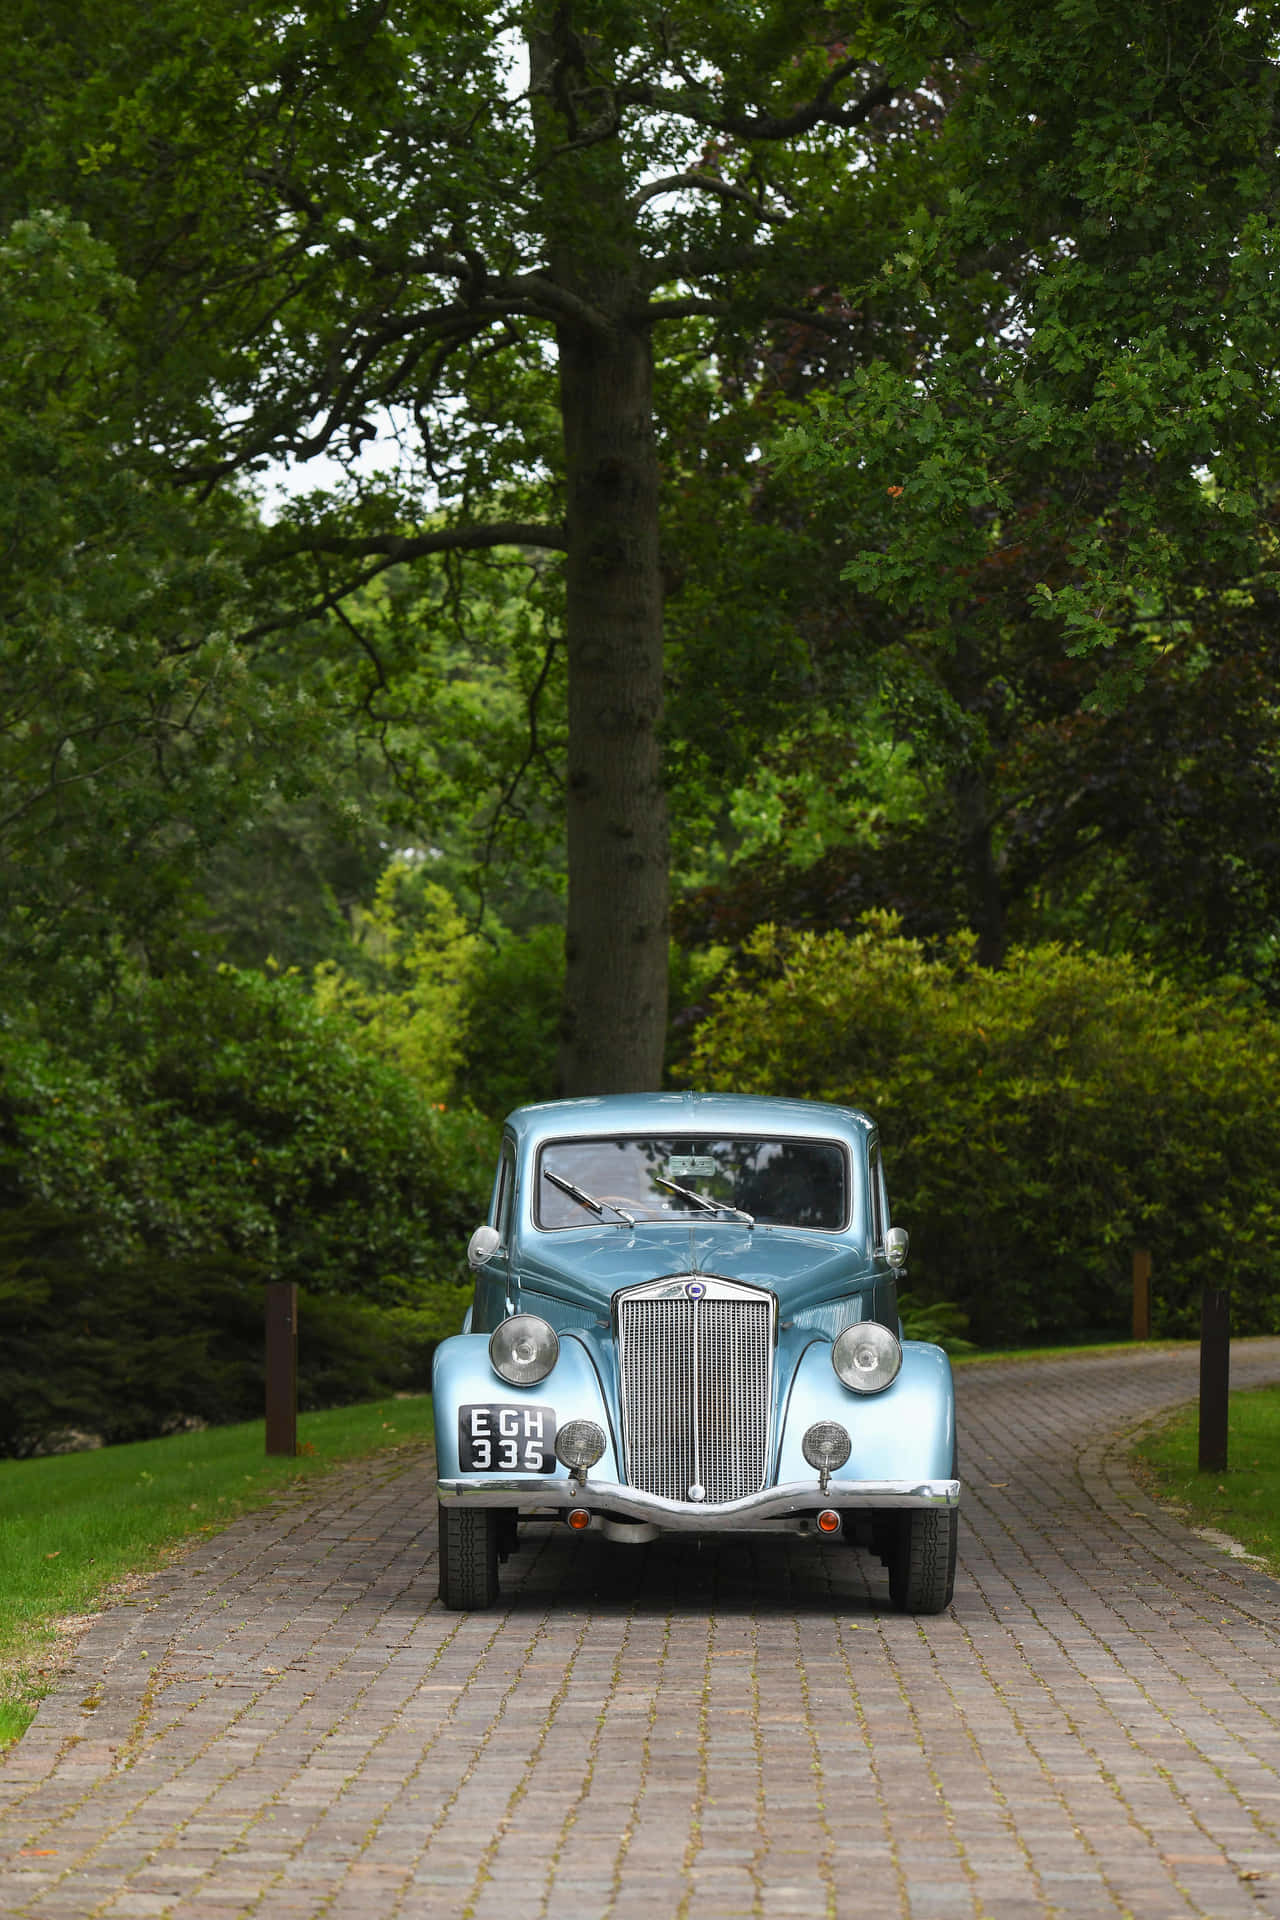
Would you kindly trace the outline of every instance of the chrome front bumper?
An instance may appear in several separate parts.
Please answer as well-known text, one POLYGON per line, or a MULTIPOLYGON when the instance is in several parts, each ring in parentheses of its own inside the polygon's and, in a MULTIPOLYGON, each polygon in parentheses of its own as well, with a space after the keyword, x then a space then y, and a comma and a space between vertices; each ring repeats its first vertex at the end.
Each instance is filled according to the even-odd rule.
POLYGON ((548 1510, 580 1508, 631 1521, 646 1522, 663 1529, 693 1531, 746 1529, 832 1509, 842 1511, 956 1507, 960 1502, 960 1481, 953 1479, 928 1480, 830 1481, 824 1492, 815 1480, 783 1484, 735 1501, 722 1504, 675 1502, 620 1484, 592 1480, 549 1479, 526 1476, 494 1477, 467 1476, 438 1481, 438 1495, 441 1502, 461 1501, 468 1505, 548 1510))

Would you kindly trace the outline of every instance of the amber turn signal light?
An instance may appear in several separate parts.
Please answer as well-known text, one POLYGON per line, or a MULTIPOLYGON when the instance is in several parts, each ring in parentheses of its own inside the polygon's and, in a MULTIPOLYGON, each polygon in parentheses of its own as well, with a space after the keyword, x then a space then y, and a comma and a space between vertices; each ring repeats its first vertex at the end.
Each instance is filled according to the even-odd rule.
POLYGON ((833 1510, 824 1510, 818 1514, 816 1523, 819 1530, 826 1534, 833 1534, 839 1532, 841 1525, 841 1521, 839 1513, 833 1510))
POLYGON ((589 1510, 578 1508, 574 1508, 567 1513, 567 1520, 569 1527, 575 1530, 583 1530, 589 1527, 591 1516, 589 1510))

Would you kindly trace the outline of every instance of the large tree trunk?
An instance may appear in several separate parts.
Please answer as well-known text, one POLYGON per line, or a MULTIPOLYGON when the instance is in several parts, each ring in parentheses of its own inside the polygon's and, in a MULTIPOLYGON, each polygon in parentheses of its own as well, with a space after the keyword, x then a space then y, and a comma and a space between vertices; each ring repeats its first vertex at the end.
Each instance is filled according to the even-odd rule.
POLYGON ((585 55, 560 8, 547 32, 534 38, 532 57, 549 263, 553 279, 583 307, 584 318, 566 316, 557 327, 565 467, 567 537, 565 632, 568 678, 567 840, 569 883, 566 986, 558 1079, 564 1095, 650 1089, 660 1086, 667 1013, 668 931, 667 813, 661 762, 663 643, 658 531, 658 468, 652 394, 652 345, 644 320, 639 250, 621 155, 613 139, 575 147, 571 85, 585 55))
POLYGON ((559 341, 567 484, 566 645, 568 669, 567 843, 569 880, 566 989, 560 1062, 560 1085, 565 1094, 655 1088, 660 1085, 667 1010, 668 920, 667 820, 659 735, 663 687, 662 603, 658 551, 658 478, 652 412, 649 335, 625 328, 609 343, 562 326, 559 341))

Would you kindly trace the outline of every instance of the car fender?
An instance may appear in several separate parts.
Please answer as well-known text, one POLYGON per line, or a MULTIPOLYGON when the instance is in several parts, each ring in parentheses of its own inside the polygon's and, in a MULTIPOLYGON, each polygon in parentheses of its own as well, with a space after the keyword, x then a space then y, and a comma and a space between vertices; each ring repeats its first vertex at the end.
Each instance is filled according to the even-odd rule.
POLYGON ((924 1342, 904 1341, 902 1367, 891 1385, 877 1394, 861 1394, 843 1385, 831 1364, 831 1344, 825 1340, 811 1343, 799 1359, 788 1399, 780 1442, 777 1477, 780 1484, 812 1476, 813 1469, 803 1460, 802 1439, 808 1427, 818 1421, 836 1421, 848 1431, 852 1445, 849 1461, 832 1478, 856 1481, 951 1478, 955 1456, 955 1402, 950 1360, 941 1348, 924 1342))
MULTIPOLYGON (((489 1335, 464 1333, 448 1338, 437 1347, 433 1363, 433 1397, 438 1478, 449 1480, 460 1475, 458 1409, 467 1404, 550 1405, 558 1428, 571 1419, 593 1419, 606 1434, 606 1452, 591 1474, 603 1480, 615 1481, 621 1478, 615 1426, 596 1370, 585 1343, 571 1334, 561 1336, 558 1361, 542 1381, 531 1387, 512 1386, 498 1376, 489 1359, 489 1335)), ((553 1474, 529 1474, 531 1496, 547 1479, 568 1479, 568 1471, 557 1461, 553 1474)), ((465 1478, 479 1482, 499 1475, 469 1474, 465 1478)))

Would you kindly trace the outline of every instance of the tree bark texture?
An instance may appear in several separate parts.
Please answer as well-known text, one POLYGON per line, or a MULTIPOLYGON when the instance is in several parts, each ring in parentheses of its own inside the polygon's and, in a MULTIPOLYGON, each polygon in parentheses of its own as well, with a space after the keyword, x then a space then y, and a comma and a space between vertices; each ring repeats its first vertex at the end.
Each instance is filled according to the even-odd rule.
POLYGON ((567 838, 569 887, 560 1081, 565 1094, 641 1090, 660 1086, 666 1025, 668 949, 667 821, 659 736, 663 688, 662 602, 658 549, 658 478, 652 414, 649 334, 628 328, 608 343, 562 327, 559 342, 567 485, 566 645, 568 672, 567 838))
POLYGON ((663 633, 659 538, 659 478, 653 406, 652 342, 645 314, 640 252, 623 162, 614 139, 577 146, 571 84, 586 55, 598 69, 599 54, 574 39, 563 7, 531 46, 540 153, 545 158, 543 206, 551 276, 595 318, 563 318, 556 329, 564 442, 566 561, 565 641, 568 678, 567 844, 569 883, 559 1089, 565 1095, 655 1089, 661 1082, 667 1011, 668 935, 668 835, 660 734, 663 698, 663 633))

